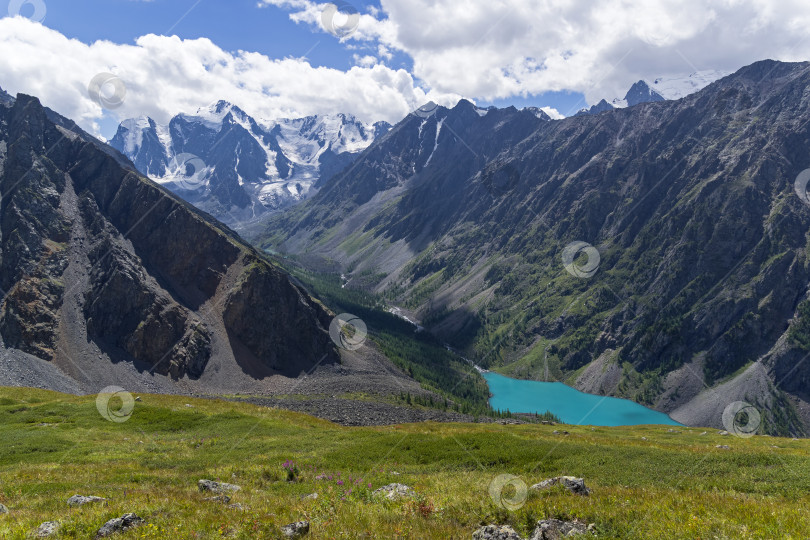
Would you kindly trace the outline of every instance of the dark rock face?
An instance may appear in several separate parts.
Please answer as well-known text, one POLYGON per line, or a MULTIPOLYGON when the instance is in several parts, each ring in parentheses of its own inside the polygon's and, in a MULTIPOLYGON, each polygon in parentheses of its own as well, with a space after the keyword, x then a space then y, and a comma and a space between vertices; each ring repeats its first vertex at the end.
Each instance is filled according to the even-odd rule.
POLYGON ((575 116, 590 115, 595 115, 607 111, 612 110, 615 108, 603 98, 596 104, 592 106, 588 109, 584 109, 578 112, 575 116))
MULTIPOLYGON (((810 277, 806 232, 810 226, 810 209, 794 191, 794 179, 810 165, 810 108, 805 89, 810 83, 810 65, 761 61, 680 100, 656 102, 548 123, 508 108, 481 116, 466 102, 426 119, 411 115, 369 148, 348 174, 336 175, 313 199, 273 219, 261 245, 341 263, 344 273, 379 275, 373 286, 415 312, 428 327, 469 357, 490 365, 507 365, 527 356, 544 339, 545 345, 533 354, 541 360, 514 372, 518 377, 561 380, 605 355, 595 373, 616 373, 616 377, 589 383, 593 391, 630 398, 668 412, 678 412, 707 385, 719 385, 754 361, 767 368, 770 390, 757 393, 758 405, 773 431, 800 433, 805 429, 782 391, 805 400, 810 363, 801 361, 810 349, 810 277), (567 273, 561 257, 566 247, 577 240, 592 245, 601 257, 597 271, 587 279, 567 273), (505 179, 493 190, 491 178, 505 179)), ((745 400, 748 383, 741 382, 722 399, 745 400)), ((681 420, 720 427, 720 414, 681 420)))
POLYGON ((43 108, 35 98, 22 95, 0 108, 0 248, 0 285, 5 293, 0 313, 0 334, 6 347, 17 348, 48 361, 65 357, 62 347, 82 335, 112 358, 127 360, 144 369, 177 379, 201 377, 216 345, 226 343, 229 348, 246 348, 253 356, 252 361, 272 372, 278 366, 293 370, 339 359, 327 333, 329 314, 274 267, 268 265, 234 235, 135 172, 127 159, 83 132, 71 122, 43 108), (225 282, 225 276, 249 265, 259 277, 225 282))
POLYGON ((640 80, 633 85, 627 93, 624 98, 628 106, 634 106, 643 103, 665 101, 664 97, 654 90, 652 90, 646 82, 642 80, 640 80))
POLYGON ((226 329, 242 341, 256 357, 264 359, 264 363, 273 369, 292 375, 298 375, 300 371, 310 369, 320 363, 332 363, 339 360, 337 352, 328 346, 330 338, 325 334, 317 336, 307 333, 302 333, 298 330, 306 321, 319 318, 322 325, 328 327, 331 319, 307 298, 304 292, 294 287, 284 287, 286 278, 257 261, 252 261, 239 278, 238 286, 233 289, 225 301, 223 313, 226 329), (279 304, 272 305, 264 301, 267 297, 279 299, 279 304), (257 319, 262 325, 256 324, 257 319))

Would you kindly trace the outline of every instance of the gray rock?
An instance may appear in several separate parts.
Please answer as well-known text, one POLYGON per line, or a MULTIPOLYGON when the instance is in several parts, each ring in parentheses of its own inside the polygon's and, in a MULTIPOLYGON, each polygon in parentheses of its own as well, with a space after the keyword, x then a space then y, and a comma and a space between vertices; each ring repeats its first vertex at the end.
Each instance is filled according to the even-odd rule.
POLYGON ((302 500, 316 500, 318 497, 318 493, 316 492, 311 494, 303 496, 302 495, 302 500))
POLYGON ((224 495, 219 495, 212 497, 207 497, 202 500, 206 501, 215 502, 219 502, 225 504, 226 504, 230 503, 231 499, 231 497, 223 494, 224 495))
POLYGON ((397 500, 403 498, 415 496, 415 492, 410 487, 403 484, 393 483, 377 489, 371 494, 374 496, 382 496, 390 500, 397 500))
POLYGON ((594 524, 589 525, 576 521, 565 521, 553 519, 539 521, 530 540, 555 540, 582 535, 590 535, 594 534, 594 524))
POLYGON ((0 504, 0 514, 5 514, 9 513, 9 509, 5 506, 6 505, 0 504))
POLYGON ((39 526, 34 533, 34 536, 38 538, 43 538, 51 536, 55 534, 58 530, 60 526, 58 522, 52 521, 48 521, 50 522, 45 522, 40 525, 39 526))
POLYGON ((504 525, 489 525, 481 527, 472 534, 472 540, 522 540, 520 536, 510 526, 504 525))
POLYGON ((560 476, 544 480, 531 486, 531 489, 536 490, 546 489, 556 485, 563 485, 572 493, 585 496, 589 495, 591 491, 585 484, 584 479, 571 476, 560 476))
POLYGON ((202 492, 210 492, 220 494, 231 493, 241 490, 240 486, 232 484, 224 483, 204 479, 198 480, 198 489, 202 492))
POLYGON ((310 526, 308 521, 301 521, 286 525, 281 528, 283 535, 288 538, 299 538, 304 536, 309 533, 310 526))
POLYGON ((92 496, 85 496, 76 494, 69 498, 67 502, 68 506, 80 506, 93 503, 100 502, 108 500, 102 497, 92 496))
POLYGON ((721 449, 727 450, 730 449, 730 446, 726 445, 716 445, 716 448, 721 449))
POLYGON ((729 435, 729 432, 724 430, 718 432, 718 435, 722 436, 726 436, 729 435))
POLYGON ((115 533, 127 530, 142 524, 145 520, 132 513, 128 513, 120 517, 112 519, 107 522, 96 532, 96 538, 109 536, 115 533))

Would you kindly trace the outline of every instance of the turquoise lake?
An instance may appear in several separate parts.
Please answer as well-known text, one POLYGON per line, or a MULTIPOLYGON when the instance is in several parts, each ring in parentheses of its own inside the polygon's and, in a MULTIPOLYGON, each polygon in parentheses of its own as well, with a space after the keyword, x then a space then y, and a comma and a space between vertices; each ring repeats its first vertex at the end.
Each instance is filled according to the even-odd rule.
POLYGON ((505 411, 527 413, 541 413, 551 411, 565 423, 577 425, 612 426, 654 424, 681 425, 665 414, 624 399, 587 394, 559 382, 544 382, 513 379, 493 372, 482 373, 488 384, 491 394, 490 403, 493 408, 505 411))

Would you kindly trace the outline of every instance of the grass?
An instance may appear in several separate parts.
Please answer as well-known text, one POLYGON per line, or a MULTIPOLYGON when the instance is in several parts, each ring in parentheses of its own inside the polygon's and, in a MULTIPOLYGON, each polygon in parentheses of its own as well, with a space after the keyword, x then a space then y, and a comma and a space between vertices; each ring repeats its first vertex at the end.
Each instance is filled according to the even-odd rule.
POLYGON ((715 430, 684 428, 674 433, 659 425, 624 428, 565 427, 570 436, 552 434, 560 426, 476 424, 419 424, 366 428, 341 427, 297 413, 239 403, 171 396, 142 395, 130 418, 121 424, 104 420, 96 409, 94 396, 76 397, 46 391, 0 388, 0 500, 11 512, 0 516, 0 538, 24 539, 43 521, 57 520, 63 523, 58 538, 90 538, 106 520, 132 511, 146 520, 146 525, 121 534, 117 538, 281 538, 280 526, 302 519, 311 521, 310 538, 468 538, 481 523, 510 523, 527 538, 535 520, 550 517, 595 522, 600 538, 806 538, 810 529, 809 441, 761 437, 746 439, 718 436, 715 430), (570 474, 584 477, 594 493, 589 497, 572 496, 563 489, 529 493, 526 503, 512 512, 501 507, 490 497, 489 486, 499 474, 517 474, 528 486, 550 476, 570 474), (242 510, 203 500, 195 485, 203 477, 242 485, 232 500, 244 506, 242 510), (391 503, 371 497, 371 491, 393 481, 413 486, 419 498, 391 503), (65 501, 75 493, 108 497, 107 504, 70 509, 65 501), (288 482, 283 463, 292 459, 300 471, 297 481, 288 482), (303 500, 301 496, 318 492, 317 500, 303 500), (717 444, 728 444, 731 450, 716 449, 717 444))

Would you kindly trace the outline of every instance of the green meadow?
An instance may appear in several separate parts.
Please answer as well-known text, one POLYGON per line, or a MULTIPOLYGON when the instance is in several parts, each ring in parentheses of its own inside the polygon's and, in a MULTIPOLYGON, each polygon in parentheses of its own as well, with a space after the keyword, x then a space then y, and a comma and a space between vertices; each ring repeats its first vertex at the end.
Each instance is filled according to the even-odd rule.
POLYGON ((297 413, 233 402, 172 396, 140 395, 130 418, 121 423, 105 420, 97 409, 94 396, 79 397, 38 390, 0 387, 0 500, 10 511, 0 516, 0 538, 27 539, 42 521, 60 521, 57 538, 91 538, 105 521, 131 511, 146 520, 142 526, 117 534, 114 538, 232 538, 237 539, 282 538, 281 526, 305 519, 312 525, 307 539, 357 538, 468 539, 481 524, 510 524, 527 539, 537 520, 546 518, 577 519, 595 524, 599 538, 797 539, 810 537, 810 442, 760 436, 747 439, 718 435, 716 430, 643 425, 630 428, 592 428, 588 426, 471 424, 419 424, 357 428, 343 427, 297 413), (515 475, 529 486, 551 476, 570 475, 583 477, 593 493, 587 497, 571 494, 563 488, 521 493, 512 486, 498 493, 493 482, 501 474, 515 475), (197 481, 204 478, 241 485, 229 505, 203 499, 211 495, 198 492, 197 481), (415 497, 392 502, 372 495, 372 491, 395 481, 414 488, 415 497), (71 509, 65 501, 74 494, 102 496, 108 501, 71 509))

